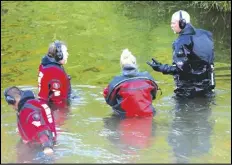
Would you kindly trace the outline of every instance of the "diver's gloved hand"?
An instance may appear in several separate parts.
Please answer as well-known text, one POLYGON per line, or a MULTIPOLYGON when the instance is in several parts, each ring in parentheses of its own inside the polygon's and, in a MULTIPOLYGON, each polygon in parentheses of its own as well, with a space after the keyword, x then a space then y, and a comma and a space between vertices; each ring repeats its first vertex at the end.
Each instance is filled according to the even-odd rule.
POLYGON ((159 71, 160 73, 162 64, 157 61, 153 58, 152 57, 152 62, 147 62, 147 64, 151 66, 153 69, 153 70, 158 71, 159 71))

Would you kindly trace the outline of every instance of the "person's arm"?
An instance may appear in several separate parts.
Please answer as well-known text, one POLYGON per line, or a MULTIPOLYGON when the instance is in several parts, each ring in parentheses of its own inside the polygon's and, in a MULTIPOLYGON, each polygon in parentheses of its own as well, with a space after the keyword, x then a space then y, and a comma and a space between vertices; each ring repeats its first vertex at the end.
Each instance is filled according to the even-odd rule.
POLYGON ((43 130, 39 132, 38 135, 38 140, 42 147, 43 151, 45 154, 49 154, 53 153, 53 143, 52 134, 50 130, 51 129, 41 129, 43 130))
POLYGON ((162 72, 164 74, 169 74, 173 75, 177 73, 178 73, 179 70, 178 69, 176 66, 177 65, 171 65, 173 66, 166 64, 162 64, 158 62, 153 58, 152 57, 152 62, 147 62, 147 64, 151 66, 153 69, 154 70, 160 72, 162 72))
POLYGON ((46 76, 43 72, 39 72, 38 79, 38 87, 39 91, 38 92, 38 98, 42 100, 44 100, 48 102, 49 96, 49 90, 50 92, 49 87, 49 86, 47 78, 47 74, 46 76))
POLYGON ((152 99, 153 101, 156 97, 157 91, 159 88, 154 78, 147 72, 147 77, 150 79, 145 81, 149 81, 148 82, 152 87, 151 92, 150 90, 151 97, 152 95, 152 99))
POLYGON ((189 72, 191 68, 189 66, 189 56, 190 56, 193 44, 190 38, 187 40, 182 40, 174 44, 176 45, 174 47, 173 62, 174 60, 173 65, 163 64, 159 63, 159 62, 152 58, 152 62, 147 62, 147 64, 151 66, 155 71, 161 72, 164 74, 168 74, 173 75, 177 74, 181 72, 189 72))
POLYGON ((151 81, 151 84, 153 88, 151 91, 152 99, 153 101, 156 97, 157 92, 158 88, 158 85, 154 82, 156 81, 151 81))
POLYGON ((160 67, 160 71, 164 74, 169 74, 173 75, 178 73, 178 67, 177 69, 176 65, 174 65, 162 64, 160 67))
POLYGON ((112 93, 109 93, 109 84, 103 91, 103 95, 107 104, 111 106, 115 106, 113 105, 117 104, 116 97, 116 89, 112 89, 114 90, 110 92, 112 93))
POLYGON ((51 95, 51 91, 54 95, 55 96, 60 96, 60 94, 61 82, 58 80, 54 78, 49 77, 49 73, 45 74, 44 74, 41 72, 40 71, 38 80, 39 84, 39 90, 38 95, 39 99, 43 100, 47 102, 49 102, 49 96, 51 95))

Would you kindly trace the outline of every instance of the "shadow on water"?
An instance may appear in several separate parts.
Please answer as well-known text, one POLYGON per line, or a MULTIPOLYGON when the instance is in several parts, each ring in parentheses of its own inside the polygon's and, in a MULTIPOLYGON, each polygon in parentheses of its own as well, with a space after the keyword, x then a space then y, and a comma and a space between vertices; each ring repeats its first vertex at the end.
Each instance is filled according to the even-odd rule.
MULTIPOLYGON (((62 114, 60 111, 57 115, 61 118, 60 123, 56 126, 58 135, 57 139, 57 143, 54 148, 54 155, 50 157, 45 155, 40 151, 35 149, 31 150, 19 142, 16 147, 17 157, 17 163, 29 162, 34 163, 56 163, 65 162, 78 163, 82 162, 97 163, 136 163, 142 160, 144 151, 149 151, 148 158, 146 158, 146 162, 167 162, 172 161, 165 157, 163 161, 163 155, 170 155, 169 149, 163 146, 155 145, 154 140, 158 143, 160 139, 167 139, 166 143, 171 147, 175 159, 174 163, 190 163, 195 156, 198 160, 203 155, 212 155, 209 151, 213 145, 210 140, 213 132, 215 113, 211 119, 211 109, 214 102, 214 98, 208 99, 201 98, 189 100, 181 100, 173 99, 171 94, 165 97, 163 96, 162 101, 156 104, 156 107, 162 107, 162 110, 157 110, 159 118, 136 118, 120 120, 115 116, 109 116, 110 107, 106 106, 104 99, 101 94, 102 89, 101 87, 85 85, 73 85, 72 92, 72 103, 69 112, 62 114), (154 160, 154 156, 152 152, 156 152, 156 149, 165 151, 155 153, 162 157, 158 160, 154 160), (156 138, 156 135, 165 135, 161 138, 156 138), (158 148, 153 149, 154 145, 158 148)), ((221 96, 223 100, 227 96, 228 90, 224 89, 215 89, 216 93, 217 99, 221 96)), ((38 88, 31 86, 19 86, 23 89, 30 89, 36 93, 38 88)), ((217 100, 217 106, 222 108, 226 105, 217 100)), ((9 121, 2 120, 4 129, 9 121)), ((220 111, 218 111, 216 116, 224 114, 220 111)), ((221 138, 225 138, 223 135, 215 134, 221 138)), ((12 130, 15 129, 15 125, 12 125, 12 130)), ((226 149, 223 146, 221 150, 226 149)), ((227 119, 223 115, 223 119, 227 119)), ((11 130, 11 128, 6 129, 11 130)))
POLYGON ((152 139, 154 138, 155 134, 156 126, 153 117, 141 118, 131 118, 123 119, 121 120, 118 116, 112 115, 109 117, 103 118, 105 131, 109 133, 106 136, 109 141, 113 144, 113 148, 117 148, 120 152, 120 154, 125 155, 129 156, 128 157, 127 161, 130 162, 134 162, 137 155, 138 157, 138 152, 151 146, 152 144, 152 139))
POLYGON ((174 119, 171 124, 171 130, 169 131, 168 140, 169 145, 172 147, 173 152, 176 159, 176 163, 188 163, 190 158, 195 156, 196 157, 200 156, 204 154, 208 153, 211 147, 210 138, 212 130, 214 123, 209 120, 211 113, 211 105, 214 101, 214 97, 210 98, 198 98, 194 99, 186 100, 175 99, 175 107, 172 111, 174 119))

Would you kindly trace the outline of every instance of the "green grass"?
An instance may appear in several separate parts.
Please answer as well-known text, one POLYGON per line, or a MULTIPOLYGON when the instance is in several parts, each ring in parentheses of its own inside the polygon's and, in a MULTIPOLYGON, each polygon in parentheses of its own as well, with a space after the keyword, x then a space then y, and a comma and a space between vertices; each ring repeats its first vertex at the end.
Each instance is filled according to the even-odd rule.
POLYGON ((158 27, 151 28, 151 22, 147 19, 137 19, 133 18, 129 19, 123 12, 117 12, 116 10, 122 2, 76 2, 72 1, 68 2, 58 2, 52 1, 48 2, 30 1, 25 2, 3 2, 2 7, 9 12, 1 16, 2 20, 1 37, 2 44, 1 59, 2 78, 1 83, 2 88, 11 85, 37 85, 37 74, 40 61, 43 56, 47 51, 49 43, 57 39, 65 41, 68 45, 68 49, 70 54, 68 63, 65 67, 68 74, 72 75, 72 83, 77 84, 102 84, 106 85, 115 75, 120 73, 119 59, 121 53, 124 48, 129 48, 137 58, 137 62, 141 71, 147 70, 158 80, 164 80, 172 83, 172 77, 155 72, 145 63, 153 57, 164 63, 171 64, 172 56, 171 44, 176 37, 170 29, 170 25, 161 23, 158 27))

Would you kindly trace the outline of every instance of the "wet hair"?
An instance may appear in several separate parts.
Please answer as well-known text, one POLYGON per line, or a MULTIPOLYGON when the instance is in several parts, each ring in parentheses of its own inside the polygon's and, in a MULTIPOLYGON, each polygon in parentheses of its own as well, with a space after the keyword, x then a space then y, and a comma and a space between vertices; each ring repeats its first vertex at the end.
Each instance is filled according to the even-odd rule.
MULTIPOLYGON (((56 54, 56 47, 55 42, 53 42, 49 44, 49 46, 47 54, 48 56, 54 58, 56 54)), ((65 45, 67 47, 66 43, 62 41, 59 41, 61 45, 65 45)))
POLYGON ((130 65, 136 67, 137 67, 136 60, 135 56, 127 49, 124 49, 121 55, 120 60, 120 64, 122 68, 126 65, 130 65))

